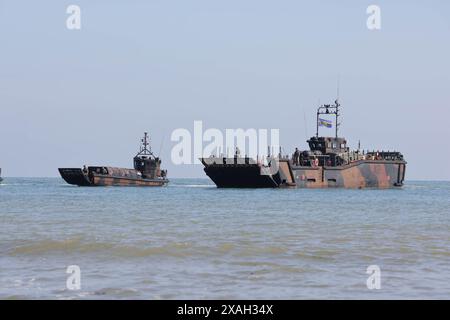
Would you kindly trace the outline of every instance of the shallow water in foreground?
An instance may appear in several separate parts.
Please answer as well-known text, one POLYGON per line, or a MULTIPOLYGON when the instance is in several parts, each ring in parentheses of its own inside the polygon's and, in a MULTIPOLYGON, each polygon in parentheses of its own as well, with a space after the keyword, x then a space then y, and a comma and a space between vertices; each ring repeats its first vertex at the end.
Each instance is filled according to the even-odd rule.
POLYGON ((217 189, 206 179, 173 179, 168 187, 160 188, 111 187, 107 188, 83 188, 66 185, 60 178, 6 178, 0 186, 0 298, 108 299, 254 299, 355 298, 359 299, 400 298, 450 299, 450 182, 424 182, 408 181, 404 188, 392 190, 342 190, 267 189, 261 190, 217 189), (81 270, 81 290, 73 291, 66 289, 66 267, 77 264, 81 270), (378 265, 381 270, 381 290, 368 290, 366 283, 368 276, 365 271, 369 265, 378 265))

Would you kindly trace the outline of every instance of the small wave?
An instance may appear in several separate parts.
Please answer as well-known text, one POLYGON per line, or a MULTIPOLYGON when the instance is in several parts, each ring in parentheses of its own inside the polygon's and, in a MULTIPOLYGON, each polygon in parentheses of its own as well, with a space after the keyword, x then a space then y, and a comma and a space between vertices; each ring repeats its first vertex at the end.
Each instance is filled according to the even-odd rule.
POLYGON ((338 252, 327 250, 316 250, 318 251, 302 252, 298 252, 294 255, 298 258, 303 259, 318 260, 327 261, 331 261, 335 259, 336 255, 338 255, 338 252))
POLYGON ((151 247, 139 247, 127 246, 115 247, 112 251, 113 254, 121 257, 136 258, 145 257, 157 255, 176 257, 185 257, 194 254, 193 250, 189 246, 181 244, 168 244, 170 245, 151 247))
POLYGON ((235 262, 232 262, 233 264, 245 267, 260 268, 262 269, 253 271, 254 274, 263 273, 277 272, 292 273, 298 273, 307 272, 311 270, 310 268, 300 267, 271 262, 263 261, 239 261, 235 262))
POLYGON ((195 188, 211 188, 216 187, 215 185, 211 184, 174 184, 170 186, 173 187, 178 187, 195 188))
POLYGON ((100 289, 93 292, 89 293, 89 295, 100 296, 111 297, 120 298, 124 298, 133 297, 139 295, 140 293, 139 291, 135 289, 119 288, 103 288, 105 289, 100 289))
POLYGON ((405 190, 421 190, 428 189, 429 187, 429 186, 414 184, 406 184, 404 187, 405 190))
POLYGON ((213 246, 196 245, 190 242, 173 242, 157 245, 151 245, 150 243, 134 244, 125 244, 91 241, 77 238, 62 240, 45 240, 13 246, 9 251, 10 255, 14 256, 29 255, 55 255, 72 253, 97 254, 104 254, 113 257, 139 258, 153 256, 165 256, 178 258, 182 258, 192 256, 214 256, 228 254, 238 257, 248 257, 264 255, 276 256, 285 254, 287 249, 282 247, 272 246, 240 246, 230 243, 224 243, 213 246))
POLYGON ((69 251, 86 252, 92 252, 105 250, 110 249, 114 246, 112 244, 95 242, 91 243, 83 241, 79 239, 68 239, 66 240, 45 240, 23 245, 18 246, 12 249, 11 254, 14 255, 26 255, 41 254, 55 252, 65 252, 69 251))
POLYGON ((272 246, 252 247, 247 246, 239 249, 238 248, 237 256, 243 256, 264 255, 269 254, 272 255, 278 255, 286 253, 286 248, 272 246))
POLYGON ((111 243, 99 242, 90 242, 79 239, 68 239, 66 240, 45 240, 23 245, 17 246, 10 250, 10 254, 14 256, 27 255, 36 255, 70 253, 98 253, 96 254, 104 253, 110 256, 135 258, 144 257, 155 255, 163 255, 175 257, 184 257, 190 255, 201 253, 201 251, 196 249, 189 243, 171 243, 161 246, 143 246, 119 245, 111 243))

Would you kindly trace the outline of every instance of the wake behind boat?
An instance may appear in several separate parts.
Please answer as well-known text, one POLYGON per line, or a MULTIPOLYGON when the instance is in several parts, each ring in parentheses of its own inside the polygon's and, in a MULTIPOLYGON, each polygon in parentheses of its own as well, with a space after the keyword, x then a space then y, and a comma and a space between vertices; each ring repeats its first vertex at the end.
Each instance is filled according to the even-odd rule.
POLYGON ((82 168, 60 168, 58 169, 61 176, 67 183, 80 186, 165 186, 169 181, 167 178, 167 170, 161 170, 160 167, 161 162, 160 158, 154 155, 149 147, 148 135, 145 131, 140 150, 133 160, 134 165, 134 169, 112 167, 106 166, 85 166, 82 168))

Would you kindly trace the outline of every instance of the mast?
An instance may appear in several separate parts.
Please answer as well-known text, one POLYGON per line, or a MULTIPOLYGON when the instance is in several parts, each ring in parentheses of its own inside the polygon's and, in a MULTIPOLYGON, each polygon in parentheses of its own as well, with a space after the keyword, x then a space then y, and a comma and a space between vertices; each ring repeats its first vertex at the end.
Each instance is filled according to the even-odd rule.
POLYGON ((320 105, 317 110, 316 117, 316 137, 320 136, 319 135, 319 116, 323 114, 328 115, 335 115, 335 137, 338 138, 338 132, 339 124, 338 119, 340 115, 339 113, 339 109, 340 105, 338 101, 338 99, 336 99, 334 104, 328 104, 320 105))
POLYGON ((153 155, 153 153, 151 151, 151 147, 149 141, 150 139, 147 132, 144 132, 144 136, 141 140, 142 144, 140 148, 138 155, 153 155))

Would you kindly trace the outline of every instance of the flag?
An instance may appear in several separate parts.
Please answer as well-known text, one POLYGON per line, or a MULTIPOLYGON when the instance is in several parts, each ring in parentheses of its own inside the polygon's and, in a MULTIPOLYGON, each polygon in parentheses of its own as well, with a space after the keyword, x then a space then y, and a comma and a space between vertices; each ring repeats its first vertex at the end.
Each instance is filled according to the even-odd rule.
POLYGON ((319 117, 318 123, 319 121, 318 125, 320 126, 324 126, 328 128, 332 128, 332 121, 320 118, 319 117))

